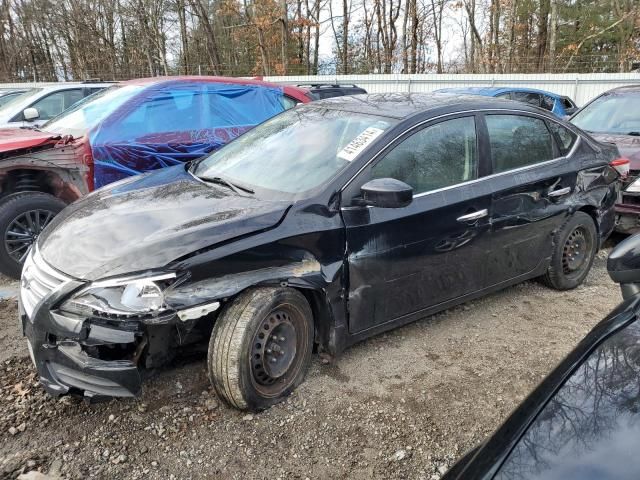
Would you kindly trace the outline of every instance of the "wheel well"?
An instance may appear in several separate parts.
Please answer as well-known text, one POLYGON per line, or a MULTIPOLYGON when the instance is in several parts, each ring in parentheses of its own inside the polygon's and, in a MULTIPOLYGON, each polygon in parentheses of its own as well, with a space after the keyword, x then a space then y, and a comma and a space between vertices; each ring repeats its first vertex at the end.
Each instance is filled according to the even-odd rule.
POLYGON ((314 342, 324 347, 328 342, 332 319, 332 315, 328 304, 327 303, 324 293, 320 291, 301 288, 303 289, 297 289, 308 301, 311 308, 314 319, 314 342))
POLYGON ((50 170, 28 169, 21 169, 19 168, 0 172, 0 177, 1 195, 5 196, 13 193, 26 192, 30 191, 48 193, 68 203, 75 200, 77 198, 65 198, 64 191, 64 180, 55 172, 50 170))
POLYGON ((586 205, 577 210, 583 212, 591 216, 594 222, 596 229, 596 230, 600 235, 599 228, 598 217, 597 208, 593 206, 589 205, 586 205))

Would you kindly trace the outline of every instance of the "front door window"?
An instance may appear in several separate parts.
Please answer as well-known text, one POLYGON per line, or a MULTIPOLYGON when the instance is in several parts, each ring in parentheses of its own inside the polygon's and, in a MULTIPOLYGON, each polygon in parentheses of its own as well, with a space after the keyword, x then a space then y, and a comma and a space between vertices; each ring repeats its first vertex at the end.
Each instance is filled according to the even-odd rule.
POLYGON ((463 117, 445 121, 425 128, 413 134, 394 148, 377 164, 372 169, 370 178, 393 178, 404 182, 414 188, 414 195, 458 184, 475 178, 477 174, 478 156, 474 117, 463 117))

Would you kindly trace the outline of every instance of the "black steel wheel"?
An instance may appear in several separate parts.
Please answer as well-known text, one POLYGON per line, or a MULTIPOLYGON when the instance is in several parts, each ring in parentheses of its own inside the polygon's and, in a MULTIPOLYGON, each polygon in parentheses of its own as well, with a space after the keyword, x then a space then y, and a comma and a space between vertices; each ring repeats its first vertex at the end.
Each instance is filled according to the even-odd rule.
POLYGON ((309 304, 302 294, 292 288, 255 288, 242 293, 222 311, 214 326, 208 351, 208 371, 210 379, 220 397, 236 408, 256 411, 264 409, 286 398, 303 380, 310 362, 313 342, 313 317, 309 304))
POLYGON ((0 230, 3 236, 2 248, 0 248, 0 272, 14 278, 19 278, 24 261, 31 247, 43 230, 66 205, 63 201, 49 194, 38 192, 26 192, 9 195, 0 202, 0 230))
POLYGON ((563 250, 562 262, 563 272, 566 276, 582 270, 585 264, 589 261, 589 254, 592 250, 592 244, 594 240, 589 234, 584 226, 579 225, 570 233, 565 242, 563 250))
POLYGON ((591 216, 583 212, 576 212, 555 235, 552 258, 546 273, 541 279, 546 285, 559 290, 565 290, 575 288, 583 282, 591 268, 598 246, 598 238, 595 223, 591 216))

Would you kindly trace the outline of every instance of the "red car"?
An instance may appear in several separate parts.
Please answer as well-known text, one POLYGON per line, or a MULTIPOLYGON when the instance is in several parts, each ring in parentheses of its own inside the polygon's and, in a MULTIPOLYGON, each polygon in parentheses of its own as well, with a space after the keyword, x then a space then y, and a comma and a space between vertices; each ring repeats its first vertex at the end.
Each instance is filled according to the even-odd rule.
POLYGON ((621 191, 616 208, 616 231, 623 233, 634 234, 640 232, 640 85, 631 85, 610 90, 597 97, 577 112, 570 121, 590 134, 599 141, 615 144, 624 158, 619 161, 628 171, 628 175, 624 178, 621 191))
POLYGON ((281 86, 257 80, 199 76, 149 78, 123 82, 89 97, 38 129, 0 129, 0 232, 4 241, 0 247, 0 272, 18 278, 22 264, 33 242, 51 219, 69 203, 97 188, 128 176, 192 160, 210 153, 259 123, 299 103, 312 101, 307 89, 289 86, 281 86))

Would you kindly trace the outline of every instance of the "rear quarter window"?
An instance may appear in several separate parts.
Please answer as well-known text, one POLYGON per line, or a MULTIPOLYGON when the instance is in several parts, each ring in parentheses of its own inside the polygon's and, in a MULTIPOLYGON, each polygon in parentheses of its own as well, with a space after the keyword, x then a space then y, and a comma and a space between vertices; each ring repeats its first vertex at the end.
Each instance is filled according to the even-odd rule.
POLYGON ((559 124, 554 122, 548 122, 549 128, 555 137, 559 149, 562 156, 566 156, 570 151, 573 146, 577 140, 577 135, 570 131, 570 130, 559 124))

